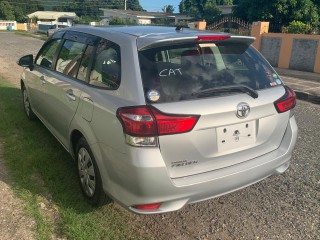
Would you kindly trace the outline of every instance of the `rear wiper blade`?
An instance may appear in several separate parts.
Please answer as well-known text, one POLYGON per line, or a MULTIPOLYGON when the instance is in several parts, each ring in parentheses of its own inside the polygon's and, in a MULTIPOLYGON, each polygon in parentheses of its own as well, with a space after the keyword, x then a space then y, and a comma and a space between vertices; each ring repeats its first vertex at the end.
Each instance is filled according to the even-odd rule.
POLYGON ((214 93, 233 92, 242 92, 247 94, 253 98, 258 98, 258 92, 249 87, 244 85, 228 85, 230 86, 215 87, 206 89, 198 92, 192 93, 192 96, 201 96, 208 95, 214 93))

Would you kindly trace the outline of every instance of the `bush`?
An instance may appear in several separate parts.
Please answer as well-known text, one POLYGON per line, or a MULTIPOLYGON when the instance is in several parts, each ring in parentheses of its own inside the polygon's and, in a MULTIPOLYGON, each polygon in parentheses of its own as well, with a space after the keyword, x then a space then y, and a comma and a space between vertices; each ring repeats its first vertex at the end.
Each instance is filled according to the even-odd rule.
POLYGON ((126 19, 122 19, 118 17, 114 17, 111 21, 110 19, 109 25, 136 25, 137 23, 136 21, 129 18, 126 19))
POLYGON ((312 29, 310 25, 299 21, 292 21, 289 25, 287 29, 288 33, 301 34, 310 34, 312 29))

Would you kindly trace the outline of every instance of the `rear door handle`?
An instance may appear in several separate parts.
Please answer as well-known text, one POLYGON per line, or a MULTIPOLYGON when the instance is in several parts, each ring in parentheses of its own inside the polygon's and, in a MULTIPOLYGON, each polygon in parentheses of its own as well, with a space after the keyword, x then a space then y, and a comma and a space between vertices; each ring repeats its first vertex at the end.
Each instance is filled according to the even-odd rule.
POLYGON ((66 92, 66 94, 69 100, 71 101, 75 101, 76 100, 76 96, 74 94, 72 89, 68 89, 66 92))

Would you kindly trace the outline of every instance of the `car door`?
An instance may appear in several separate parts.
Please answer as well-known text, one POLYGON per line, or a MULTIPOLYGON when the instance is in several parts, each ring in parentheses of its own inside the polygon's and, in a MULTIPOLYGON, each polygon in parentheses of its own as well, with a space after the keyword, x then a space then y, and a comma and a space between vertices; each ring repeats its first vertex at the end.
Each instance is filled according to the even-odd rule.
POLYGON ((46 94, 45 118, 47 121, 48 126, 52 132, 60 141, 64 146, 68 146, 69 142, 69 127, 72 120, 78 107, 83 86, 83 81, 76 79, 81 61, 90 41, 84 34, 80 34, 68 32, 64 35, 64 39, 54 67, 54 71, 49 72, 46 80, 45 87, 47 95, 46 94))
POLYGON ((39 118, 43 121, 45 120, 43 115, 46 106, 47 96, 46 90, 44 86, 47 80, 48 76, 52 70, 55 55, 59 47, 61 39, 53 39, 46 43, 44 45, 39 52, 37 57, 35 61, 34 68, 25 72, 26 76, 25 77, 31 103, 33 109, 39 118))

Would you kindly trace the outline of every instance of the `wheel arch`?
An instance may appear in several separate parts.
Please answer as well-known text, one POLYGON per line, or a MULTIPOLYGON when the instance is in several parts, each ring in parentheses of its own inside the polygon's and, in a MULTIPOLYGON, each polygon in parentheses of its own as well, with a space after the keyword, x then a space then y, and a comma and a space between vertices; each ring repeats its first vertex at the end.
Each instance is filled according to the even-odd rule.
POLYGON ((82 137, 84 137, 85 138, 83 134, 79 130, 75 129, 71 132, 70 139, 70 144, 71 150, 70 152, 74 160, 75 158, 76 160, 75 154, 76 156, 76 150, 77 144, 82 137))
POLYGON ((25 84, 23 79, 20 79, 20 87, 22 90, 22 87, 25 87, 25 84))

